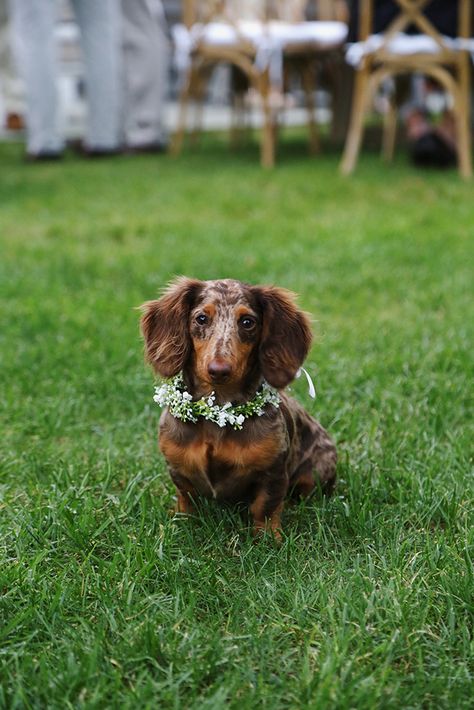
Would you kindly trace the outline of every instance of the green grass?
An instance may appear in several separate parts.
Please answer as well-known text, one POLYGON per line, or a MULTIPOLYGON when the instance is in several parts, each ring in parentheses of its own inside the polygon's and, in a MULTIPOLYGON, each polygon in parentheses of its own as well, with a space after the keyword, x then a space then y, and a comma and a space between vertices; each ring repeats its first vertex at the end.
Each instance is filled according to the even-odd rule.
POLYGON ((461 182, 455 173, 418 173, 402 157, 389 169, 368 153, 350 181, 337 176, 338 155, 329 151, 311 161, 298 140, 287 139, 276 171, 260 170, 255 146, 233 155, 219 138, 208 138, 206 146, 177 159, 146 157, 87 162, 70 158, 61 165, 24 165, 19 145, 0 145, 1 448, 0 453, 0 708, 325 708, 471 708, 474 670, 473 595, 472 345, 474 316, 472 299, 474 202, 471 185, 461 182), (179 273, 201 278, 232 277, 296 289, 303 307, 315 316, 315 343, 307 364, 320 395, 313 404, 301 380, 294 387, 295 395, 331 430, 341 452, 336 496, 287 508, 283 518, 285 537, 280 549, 267 540, 255 546, 240 514, 204 503, 195 518, 170 517, 173 490, 155 442, 159 410, 152 402, 153 377, 143 364, 136 306, 155 295, 167 280, 179 273))

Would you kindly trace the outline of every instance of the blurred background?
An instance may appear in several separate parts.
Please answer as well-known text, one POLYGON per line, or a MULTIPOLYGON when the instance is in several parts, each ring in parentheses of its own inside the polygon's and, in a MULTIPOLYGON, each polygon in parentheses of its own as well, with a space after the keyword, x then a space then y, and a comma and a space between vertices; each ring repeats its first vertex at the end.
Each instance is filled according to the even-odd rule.
MULTIPOLYGON (((84 135, 87 109, 83 54, 79 30, 73 8, 69 0, 57 0, 55 42, 57 47, 58 71, 57 79, 64 134, 69 139, 78 139, 84 135)), ((2 24, 0 44, 1 59, 0 72, 1 80, 0 101, 0 114, 1 118, 0 135, 3 139, 19 139, 21 130, 25 128, 26 102, 25 85, 18 66, 18 58, 14 50, 15 40, 9 18, 8 0, 0 0, 0 16, 2 24)), ((163 108, 163 121, 168 131, 172 130, 177 122, 180 80, 179 72, 173 60, 173 28, 183 21, 183 3, 179 0, 162 0, 165 30, 169 49, 165 92, 166 102, 163 108)), ((228 127, 231 121, 231 70, 229 66, 219 65, 210 82, 206 96, 206 105, 212 109, 203 115, 203 127, 209 129, 220 129, 228 127)), ((294 86, 294 98, 286 118, 292 125, 304 123, 305 118, 302 103, 301 90, 294 86)), ((322 123, 328 123, 330 119, 329 94, 322 88, 317 95, 317 118, 322 123)), ((255 115, 252 120, 259 125, 259 116, 255 115)), ((155 7, 160 5, 160 0, 156 0, 155 7)))
POLYGON ((362 115, 381 118, 383 156, 390 161, 397 139, 407 140, 415 164, 443 167, 457 164, 464 175, 470 175, 470 123, 472 28, 470 1, 431 0, 426 6, 400 3, 396 0, 256 0, 252 2, 178 0, 109 0, 99 4, 86 0, 51 0, 41 5, 30 0, 0 0, 0 138, 26 141, 26 156, 31 160, 56 159, 70 144, 95 157, 124 151, 161 152, 166 148, 180 152, 186 131, 232 129, 234 141, 248 128, 263 127, 261 163, 273 165, 278 126, 309 125, 311 153, 319 152, 318 126, 325 126, 334 144, 347 147, 341 165, 343 172, 352 172, 360 148, 362 115), (196 107, 189 122, 189 106, 196 107), (371 83, 366 96, 363 83, 371 83))

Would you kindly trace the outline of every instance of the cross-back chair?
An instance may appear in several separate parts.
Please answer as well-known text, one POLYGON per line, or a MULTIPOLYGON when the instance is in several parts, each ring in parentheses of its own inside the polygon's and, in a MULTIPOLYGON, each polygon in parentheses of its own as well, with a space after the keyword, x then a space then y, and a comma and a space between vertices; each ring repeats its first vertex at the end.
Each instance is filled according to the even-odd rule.
MULTIPOLYGON (((350 174, 356 165, 363 135, 365 117, 375 92, 386 79, 406 74, 420 73, 435 80, 451 95, 457 135, 457 161, 460 174, 465 178, 471 177, 472 171, 470 128, 470 57, 466 48, 470 30, 471 0, 458 0, 458 26, 456 39, 442 36, 425 14, 432 0, 393 0, 399 12, 382 34, 375 35, 371 34, 374 11, 373 0, 360 0, 359 11, 359 33, 361 56, 356 72, 350 123, 341 164, 341 173, 350 174), (416 27, 418 34, 406 35, 405 31, 410 27, 416 27)), ((395 105, 391 101, 385 120, 382 154, 387 161, 392 159, 396 135, 397 113, 395 105)))
MULTIPOLYGON (((189 101, 201 102, 211 74, 217 64, 226 63, 237 69, 238 74, 244 78, 244 84, 251 87, 259 98, 263 117, 260 152, 261 164, 266 167, 274 166, 278 116, 278 108, 273 100, 276 86, 280 91, 290 70, 300 74, 306 102, 311 152, 317 152, 319 144, 313 102, 315 63, 336 51, 341 51, 347 30, 345 23, 338 21, 305 21, 306 0, 185 0, 183 19, 187 29, 187 42, 189 49, 189 65, 181 98, 177 129, 171 145, 171 151, 176 154, 181 151, 185 134, 187 109, 189 101)), ((342 0, 335 0, 334 7, 339 7, 342 0)), ((324 5, 328 0, 320 0, 324 5)))

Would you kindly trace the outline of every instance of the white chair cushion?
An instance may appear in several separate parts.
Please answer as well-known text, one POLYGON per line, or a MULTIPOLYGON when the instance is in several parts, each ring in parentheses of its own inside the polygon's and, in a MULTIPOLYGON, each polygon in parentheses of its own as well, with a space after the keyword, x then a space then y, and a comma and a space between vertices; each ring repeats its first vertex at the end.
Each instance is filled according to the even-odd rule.
POLYGON ((346 40, 348 29, 346 24, 342 22, 330 21, 320 21, 293 23, 287 23, 275 21, 269 23, 267 34, 272 37, 281 42, 283 47, 288 45, 313 43, 324 48, 329 47, 341 46, 346 40))
MULTIPOLYGON (((369 36, 367 40, 362 42, 357 42, 349 46, 346 54, 346 58, 349 64, 355 66, 359 65, 363 57, 377 51, 383 47, 386 52, 392 54, 400 56, 404 56, 420 54, 434 54, 440 52, 440 46, 431 36, 423 34, 409 35, 405 33, 398 33, 386 43, 384 34, 376 34, 369 36)), ((471 40, 464 41, 446 36, 442 36, 442 40, 447 49, 471 49, 471 40)))
POLYGON ((311 22, 291 23, 276 21, 265 23, 257 21, 248 20, 237 22, 235 26, 227 23, 215 22, 193 26, 190 31, 193 44, 201 43, 212 46, 233 46, 244 40, 253 44, 257 49, 262 42, 274 41, 282 48, 288 45, 313 43, 322 47, 329 47, 342 45, 347 35, 347 26, 341 22, 311 22))
POLYGON ((311 45, 316 49, 330 49, 342 46, 347 36, 347 24, 340 22, 324 22, 320 21, 293 23, 278 21, 263 22, 256 20, 245 20, 235 24, 216 22, 194 25, 189 30, 183 25, 175 25, 172 30, 175 47, 175 62, 178 69, 184 72, 189 66, 191 53, 198 46, 233 48, 243 41, 249 42, 254 48, 256 53, 255 66, 261 71, 269 67, 272 83, 281 83, 283 54, 286 46, 311 45))

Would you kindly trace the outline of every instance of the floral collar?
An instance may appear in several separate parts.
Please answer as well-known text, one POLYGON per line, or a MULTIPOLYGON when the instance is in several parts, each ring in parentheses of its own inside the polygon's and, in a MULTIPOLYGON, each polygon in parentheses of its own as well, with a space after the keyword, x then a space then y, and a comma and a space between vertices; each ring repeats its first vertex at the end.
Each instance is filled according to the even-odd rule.
POLYGON ((252 400, 242 404, 232 405, 230 401, 221 406, 215 403, 215 393, 202 397, 194 402, 191 394, 185 390, 183 376, 181 372, 179 374, 155 388, 154 401, 162 407, 166 406, 172 416, 182 421, 197 422, 199 417, 215 423, 220 427, 224 427, 228 424, 236 430, 242 429, 245 419, 254 416, 261 416, 265 413, 264 409, 266 404, 270 404, 277 408, 280 404, 280 396, 277 390, 264 381, 252 400))

